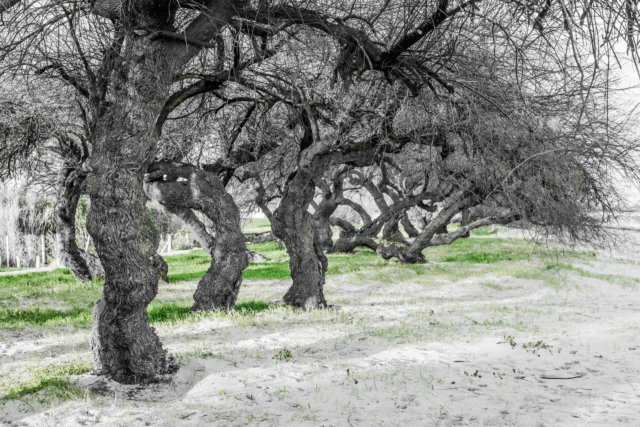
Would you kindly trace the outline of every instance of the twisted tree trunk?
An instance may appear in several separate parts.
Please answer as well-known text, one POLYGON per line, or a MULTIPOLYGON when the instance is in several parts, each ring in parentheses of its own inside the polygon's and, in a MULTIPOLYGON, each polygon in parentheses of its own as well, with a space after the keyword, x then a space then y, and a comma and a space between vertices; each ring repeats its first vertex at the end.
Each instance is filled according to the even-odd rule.
POLYGON ((131 37, 125 45, 126 73, 113 73, 114 93, 109 102, 99 112, 92 138, 93 149, 90 161, 90 173, 87 180, 87 192, 92 200, 87 226, 105 271, 105 281, 103 294, 94 311, 94 325, 91 343, 95 364, 98 371, 119 382, 134 383, 156 380, 160 375, 174 371, 176 366, 172 359, 168 358, 153 328, 148 325, 147 307, 157 294, 159 269, 162 265, 156 254, 159 241, 159 235, 145 209, 146 198, 143 188, 143 177, 155 153, 155 148, 160 135, 156 120, 168 95, 172 77, 166 53, 148 39, 131 37))
POLYGON ((284 297, 284 302, 295 307, 302 307, 307 309, 322 308, 327 306, 323 291, 327 262, 320 239, 316 232, 316 220, 307 210, 315 192, 315 186, 311 185, 313 178, 311 173, 300 169, 290 180, 279 204, 272 217, 272 229, 275 236, 284 242, 290 261, 290 267, 293 283, 284 297))
POLYGON ((192 165, 175 162, 156 162, 150 166, 146 180, 146 189, 148 194, 173 212, 179 214, 195 230, 200 242, 211 252, 211 264, 207 272, 199 281, 194 296, 194 304, 191 310, 228 310, 234 307, 242 280, 242 274, 248 263, 245 239, 241 231, 239 210, 231 196, 226 192, 225 188, 217 174, 204 171, 192 165), (211 236, 192 210, 202 211, 212 222, 215 239, 211 236))
POLYGON ((68 268, 77 280, 82 281, 91 281, 94 275, 90 268, 89 264, 83 255, 83 251, 77 246, 76 239, 75 219, 78 202, 82 193, 82 189, 86 176, 74 167, 65 167, 61 173, 59 179, 58 197, 55 211, 56 215, 56 227, 60 251, 61 263, 68 268))

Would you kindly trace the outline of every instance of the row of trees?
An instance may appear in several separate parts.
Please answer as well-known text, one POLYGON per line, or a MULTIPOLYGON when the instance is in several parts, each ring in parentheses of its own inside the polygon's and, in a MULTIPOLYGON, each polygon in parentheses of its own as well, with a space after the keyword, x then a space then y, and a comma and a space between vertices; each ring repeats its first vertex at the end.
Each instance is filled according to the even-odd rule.
POLYGON ((622 35, 635 50, 636 6, 598 0, 586 2, 437 1, 247 0, 135 0, 9 0, 1 3, 0 85, 2 89, 0 153, 3 175, 58 173, 59 202, 57 212, 68 267, 84 281, 97 273, 75 243, 73 220, 79 196, 86 193, 92 202, 87 223, 105 278, 103 296, 96 306, 91 344, 97 370, 120 382, 150 381, 177 368, 148 322, 146 308, 157 293, 158 277, 166 274, 166 265, 157 252, 159 235, 145 208, 151 198, 188 223, 212 256, 211 268, 198 284, 193 309, 228 309, 234 306, 248 254, 240 227, 240 208, 231 195, 245 195, 270 218, 273 233, 288 251, 293 284, 284 297, 285 303, 310 309, 328 306, 323 293, 328 251, 351 251, 358 245, 368 245, 384 257, 407 262, 421 262, 425 247, 449 243, 484 225, 524 220, 565 237, 594 240, 603 216, 615 214, 618 202, 611 178, 615 172, 635 176, 634 145, 607 105, 609 44, 622 35), (375 218, 351 195, 368 192, 380 212, 375 218), (446 226, 459 214, 464 226, 450 233, 446 226), (356 222, 345 220, 345 208, 361 218, 356 222), (340 227, 340 238, 333 242, 331 226, 340 227))

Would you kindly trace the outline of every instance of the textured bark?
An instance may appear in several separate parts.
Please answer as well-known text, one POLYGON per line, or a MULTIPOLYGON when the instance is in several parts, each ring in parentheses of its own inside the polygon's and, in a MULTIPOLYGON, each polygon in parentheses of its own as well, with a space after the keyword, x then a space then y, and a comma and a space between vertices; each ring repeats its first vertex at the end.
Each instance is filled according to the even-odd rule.
MULTIPOLYGON (((144 195, 139 174, 124 168, 109 166, 95 174, 101 178, 108 174, 116 185, 112 187, 101 186, 100 190, 93 192, 88 226, 104 268, 106 276, 103 295, 95 309, 92 342, 95 363, 98 370, 119 382, 128 383, 154 380, 159 375, 171 371, 172 365, 168 359, 153 328, 149 327, 146 309, 157 293, 158 281, 155 253, 159 239, 151 221, 144 214, 144 195)), ((96 160, 92 162, 97 166, 101 156, 95 156, 96 160)))
POLYGON ((344 180, 349 169, 341 165, 332 175, 328 184, 321 179, 317 181, 321 190, 323 195, 322 199, 316 207, 314 215, 317 223, 317 228, 316 232, 320 244, 325 251, 331 251, 334 245, 333 238, 333 232, 331 226, 331 217, 335 212, 340 204, 344 203, 344 180))
POLYGON ((332 248, 331 247, 331 252, 346 253, 352 253, 357 246, 364 246, 376 251, 379 245, 374 239, 368 237, 355 234, 350 236, 346 236, 341 234, 341 236, 335 242, 332 248))
POLYGON ((118 382, 135 383, 155 380, 161 375, 175 371, 177 365, 166 354, 153 328, 148 325, 147 307, 157 293, 159 261, 156 252, 160 238, 145 210, 146 199, 143 188, 143 177, 153 157, 160 135, 155 123, 167 97, 173 76, 167 58, 172 58, 155 43, 143 38, 130 38, 126 45, 126 73, 113 73, 114 92, 110 103, 100 111, 92 137, 93 150, 90 162, 91 171, 87 180, 87 192, 92 200, 87 225, 105 271, 105 281, 103 294, 95 309, 91 346, 97 370, 118 382))
POLYGON ((382 238, 386 240, 391 241, 397 242, 403 244, 407 244, 406 240, 402 234, 399 229, 399 219, 396 217, 386 222, 383 228, 382 234, 382 238))
POLYGON ((74 167, 64 168, 60 175, 59 180, 58 198, 56 208, 56 226, 60 251, 61 263, 68 268, 77 280, 82 281, 91 281, 94 276, 87 261, 83 255, 83 251, 77 246, 76 238, 75 219, 78 202, 82 194, 82 189, 86 176, 74 167))
POLYGON ((191 228, 197 230, 197 235, 204 246, 208 247, 211 254, 211 264, 207 272, 199 281, 194 296, 193 310, 228 310, 234 307, 242 280, 242 274, 248 263, 246 246, 240 225, 240 212, 233 199, 227 192, 217 174, 206 172, 192 165, 175 162, 158 162, 151 165, 148 172, 146 189, 148 194, 172 211, 181 211, 180 216, 186 219, 191 228), (197 210, 203 213, 212 221, 215 238, 210 235, 191 210, 197 210))
POLYGON ((83 193, 86 174, 75 167, 69 167, 60 172, 58 198, 56 208, 56 226, 62 264, 67 267, 77 280, 82 282, 89 281, 100 277, 104 278, 104 270, 98 257, 78 247, 76 240, 75 218, 78 202, 83 193))
POLYGON ((446 234, 446 226, 454 215, 469 206, 471 203, 470 199, 465 197, 464 190, 459 190, 453 194, 445 201, 442 209, 434 216, 429 224, 411 244, 407 249, 398 254, 392 254, 402 262, 409 263, 421 262, 425 259, 421 252, 429 246, 436 235, 442 233, 446 234))
POLYGON ((323 291, 327 266, 327 260, 316 232, 316 220, 307 209, 314 195, 315 188, 312 184, 313 178, 309 172, 299 170, 289 182, 278 207, 273 214, 272 221, 272 229, 275 236, 283 241, 290 259, 290 267, 293 283, 284 297, 284 302, 295 307, 302 307, 307 309, 322 308, 327 306, 323 291))
POLYGON ((408 236, 408 237, 412 238, 416 238, 419 234, 419 232, 412 223, 408 216, 406 212, 402 215, 400 222, 404 230, 408 236))

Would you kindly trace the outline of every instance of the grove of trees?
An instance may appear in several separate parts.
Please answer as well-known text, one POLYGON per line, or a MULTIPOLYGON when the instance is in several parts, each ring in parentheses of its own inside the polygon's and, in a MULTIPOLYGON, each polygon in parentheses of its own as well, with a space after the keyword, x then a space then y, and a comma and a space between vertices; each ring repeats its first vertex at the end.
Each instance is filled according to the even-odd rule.
POLYGON ((240 224, 241 210, 254 206, 263 212, 289 255, 292 285, 283 298, 284 303, 309 310, 328 307, 323 288, 328 267, 326 252, 349 252, 364 244, 385 258, 407 263, 423 262, 429 246, 448 244, 479 227, 521 221, 560 238, 594 242, 603 235, 602 220, 615 215, 621 202, 614 184, 617 176, 636 178, 637 142, 630 136, 628 123, 608 102, 615 75, 616 43, 623 42, 635 58, 636 52, 638 2, 545 0, 526 2, 503 0, 211 0, 1 0, 0 5, 0 177, 24 176, 57 184, 56 225, 65 264, 80 281, 103 275, 104 293, 95 308, 91 346, 97 371, 123 384, 152 381, 178 368, 147 321, 147 310, 168 267, 158 253, 159 233, 149 213, 149 199, 183 220, 211 254, 211 266, 195 290, 193 310, 232 310, 249 257, 240 224), (75 234, 76 209, 82 194, 91 199, 87 225, 98 258, 78 247, 75 234), (375 213, 361 202, 365 197, 375 202, 375 213), (457 217, 460 228, 447 227, 457 217))

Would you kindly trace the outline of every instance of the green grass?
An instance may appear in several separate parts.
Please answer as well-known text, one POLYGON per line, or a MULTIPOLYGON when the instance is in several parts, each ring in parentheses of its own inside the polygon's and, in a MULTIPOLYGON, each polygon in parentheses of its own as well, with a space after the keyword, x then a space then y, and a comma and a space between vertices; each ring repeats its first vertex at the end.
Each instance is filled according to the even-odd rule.
MULTIPOLYGON (((290 276, 289 261, 284 249, 274 242, 268 242, 249 246, 250 249, 266 256, 270 262, 260 263, 251 263, 243 273, 244 280, 288 280, 290 276)), ((207 271, 210 264, 210 254, 202 249, 187 254, 167 257, 165 259, 169 265, 169 273, 168 278, 170 283, 189 281, 198 281, 207 271)), ((388 264, 390 262, 381 259, 376 253, 366 248, 359 248, 352 254, 328 254, 329 266, 327 275, 332 276, 355 272, 360 270, 388 264)))
POLYGON ((249 315, 261 312, 269 309, 272 305, 266 302, 257 300, 252 300, 250 301, 246 301, 235 305, 235 311, 243 315, 249 315))
POLYGON ((75 283, 76 281, 72 274, 66 269, 58 269, 47 272, 39 272, 15 275, 4 276, 0 276, 0 287, 19 284, 21 286, 38 286, 44 284, 50 285, 51 284, 57 284, 64 283, 62 284, 75 283))
MULTIPOLYGON (((559 286, 560 271, 569 270, 581 275, 635 287, 639 285, 637 279, 590 273, 572 266, 566 261, 570 258, 589 259, 593 257, 592 253, 551 249, 515 239, 470 238, 458 240, 450 245, 430 248, 425 251, 428 264, 409 265, 382 259, 374 252, 366 248, 359 248, 352 254, 329 254, 328 277, 354 274, 360 280, 382 281, 390 284, 405 281, 428 284, 435 284, 463 279, 470 276, 495 275, 546 280, 553 286, 559 286)), ((70 325, 85 327, 90 324, 92 308, 102 292, 102 282, 78 283, 65 268, 52 271, 0 277, 0 327, 15 328, 70 325)), ((244 273, 244 280, 290 280, 288 257, 284 249, 276 241, 250 245, 250 249, 266 256, 270 262, 250 264, 244 273)), ((195 282, 206 273, 210 264, 210 256, 206 251, 199 250, 184 254, 166 257, 170 272, 169 282, 195 282)), ((155 300, 149 307, 149 319, 152 324, 198 320, 200 315, 190 313, 191 300, 182 294, 180 299, 167 292, 162 300, 155 300)), ((256 306, 254 301, 237 305, 235 313, 253 314, 267 309, 269 305, 256 306)), ((500 291, 500 286, 487 280, 484 285, 500 291)))
POLYGON ((290 276, 290 271, 288 262, 269 262, 271 263, 251 264, 244 272, 242 277, 246 280, 287 280, 290 276))
POLYGON ((492 238, 470 238, 466 239, 458 239, 450 245, 446 245, 430 248, 425 251, 425 256, 429 261, 440 262, 465 263, 494 263, 506 261, 519 261, 554 256, 589 257, 593 258, 595 254, 591 252, 587 252, 547 247, 516 239, 492 238))
POLYGON ((287 362, 293 359, 293 354, 290 349, 284 348, 278 351, 273 357, 274 360, 279 361, 283 361, 287 362))
POLYGON ((498 232, 496 230, 486 229, 487 230, 481 229, 477 229, 479 230, 474 230, 472 233, 472 235, 477 236, 489 236, 494 235, 498 232))
MULTIPOLYGON (((477 284, 497 294, 519 284, 505 286, 500 277, 539 279, 553 286, 569 273, 636 287, 640 285, 638 279, 589 272, 571 264, 575 259, 588 260, 595 256, 591 253, 542 247, 522 240, 473 237, 456 241, 452 245, 430 248, 424 252, 427 263, 414 265, 384 260, 368 248, 359 248, 352 254, 329 254, 329 277, 350 275, 346 280, 383 282, 390 287, 398 285, 398 296, 402 293, 402 281, 443 287, 471 276, 481 278, 477 284)), ((103 282, 78 283, 66 269, 52 271, 0 277, 0 328, 7 330, 32 328, 37 332, 47 327, 72 326, 86 329, 90 326, 93 308, 102 291, 103 282)), ((305 311, 257 300, 239 302, 231 312, 190 312, 192 299, 184 290, 193 290, 193 284, 209 269, 210 257, 206 251, 201 250, 165 258, 169 265, 170 281, 191 283, 161 289, 161 299, 156 299, 148 308, 149 322, 155 325, 192 322, 211 317, 230 320, 236 325, 274 330, 287 326, 304 325, 357 324, 348 312, 333 310, 305 311)), ((445 340, 462 332, 490 329, 507 333, 536 331, 536 325, 519 310, 504 305, 486 306, 483 312, 469 315, 465 321, 453 321, 444 314, 439 320, 427 313, 410 314, 406 320, 390 326, 365 328, 367 335, 395 343, 438 339, 445 340)), ((78 363, 55 367, 38 368, 31 371, 28 380, 0 380, 0 401, 31 397, 61 399, 81 397, 84 393, 70 385, 68 376, 89 371, 87 364, 78 363)), ((245 280, 290 280, 288 258, 284 249, 274 241, 260 244, 248 245, 250 249, 267 257, 269 262, 250 265, 244 273, 245 280)), ((202 358, 223 357, 203 343, 192 356, 202 358)), ((292 359, 291 351, 285 348, 272 356, 278 363, 292 359)), ((533 342, 532 350, 543 346, 533 342)), ((271 296, 262 295, 263 299, 270 300, 271 296)), ((330 303, 336 302, 328 294, 330 303)))
MULTIPOLYGON (((70 310, 58 310, 35 307, 22 309, 0 309, 0 326, 13 329, 23 328, 29 326, 60 326, 65 325, 86 326, 90 324, 92 316, 92 306, 83 309, 77 308, 70 310)), ((223 316, 228 314, 224 312, 191 312, 191 302, 181 304, 170 302, 154 302, 148 308, 149 322, 153 324, 172 323, 191 320, 195 321, 208 316, 223 316)), ((252 300, 238 303, 230 313, 237 315, 250 316, 270 308, 270 304, 263 301, 252 300)))
POLYGON ((8 276, 0 276, 0 310, 4 308, 13 308, 25 305, 25 301, 29 305, 41 303, 53 299, 60 301, 62 307, 69 309, 79 306, 91 305, 99 298, 102 287, 102 281, 96 281, 88 283, 79 283, 67 269, 59 269, 48 272, 41 272, 8 276))
POLYGON ((187 318, 192 315, 189 305, 182 305, 174 303, 152 303, 147 310, 149 318, 149 322, 153 323, 176 322, 187 318))
POLYGON ((77 362, 59 366, 50 366, 45 368, 32 370, 31 374, 32 378, 28 380, 3 390, 4 394, 0 396, 0 402, 4 402, 12 400, 21 399, 40 392, 46 392, 46 396, 41 397, 44 402, 50 399, 62 400, 73 399, 83 396, 85 392, 73 386, 69 382, 69 375, 77 375, 89 372, 92 368, 89 364, 77 362))
POLYGON ((39 326, 43 325, 52 326, 59 326, 67 324, 79 325, 88 324, 91 318, 91 309, 81 309, 77 308, 69 310, 57 310, 38 307, 23 309, 0 309, 0 326, 18 328, 28 326, 39 326))
POLYGON ((636 289, 640 288, 640 279, 618 275, 598 273, 585 270, 566 262, 548 262, 544 267, 545 270, 554 272, 563 271, 569 271, 577 274, 582 277, 605 281, 611 283, 617 284, 625 288, 636 289))

